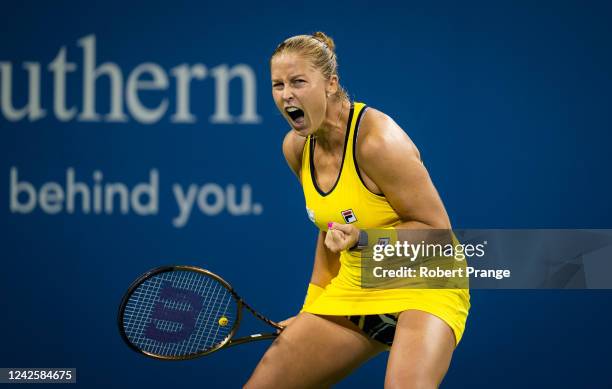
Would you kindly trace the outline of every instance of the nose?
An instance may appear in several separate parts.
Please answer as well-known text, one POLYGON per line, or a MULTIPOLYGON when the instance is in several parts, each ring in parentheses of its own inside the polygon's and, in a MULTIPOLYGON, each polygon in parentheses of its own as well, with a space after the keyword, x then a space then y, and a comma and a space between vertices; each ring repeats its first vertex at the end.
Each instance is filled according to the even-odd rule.
POLYGON ((283 88, 281 96, 284 102, 290 102, 294 98, 292 89, 290 87, 287 87, 283 88))

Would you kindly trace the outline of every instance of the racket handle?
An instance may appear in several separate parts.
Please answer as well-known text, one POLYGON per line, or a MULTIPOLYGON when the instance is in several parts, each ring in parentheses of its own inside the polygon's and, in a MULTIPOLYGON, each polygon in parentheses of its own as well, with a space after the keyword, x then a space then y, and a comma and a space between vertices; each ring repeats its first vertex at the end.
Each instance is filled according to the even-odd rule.
POLYGON ((232 339, 229 343, 224 346, 225 348, 250 342, 257 341, 265 340, 274 339, 279 335, 275 333, 270 333, 268 334, 253 334, 249 336, 236 339, 232 339))

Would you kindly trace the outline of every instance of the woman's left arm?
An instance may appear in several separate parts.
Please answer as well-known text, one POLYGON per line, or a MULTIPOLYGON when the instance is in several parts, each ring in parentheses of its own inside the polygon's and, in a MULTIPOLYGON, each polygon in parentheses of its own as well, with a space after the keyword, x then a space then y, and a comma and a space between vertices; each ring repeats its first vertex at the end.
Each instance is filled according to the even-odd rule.
MULTIPOLYGON (((451 224, 443 204, 420 157, 418 150, 404 131, 389 116, 370 108, 363 118, 356 147, 358 164, 362 174, 371 180, 385 196, 400 218, 402 222, 394 227, 404 229, 451 229, 451 224)), ((359 230, 352 225, 345 225, 334 223, 327 235, 326 244, 330 250, 337 252, 352 247, 358 240, 359 230)))
POLYGON ((418 150, 408 136, 391 118, 381 112, 372 109, 364 116, 361 130, 364 130, 357 142, 357 156, 360 169, 378 186, 403 222, 396 227, 450 229, 450 221, 438 192, 434 186, 428 173, 420 158, 418 150))

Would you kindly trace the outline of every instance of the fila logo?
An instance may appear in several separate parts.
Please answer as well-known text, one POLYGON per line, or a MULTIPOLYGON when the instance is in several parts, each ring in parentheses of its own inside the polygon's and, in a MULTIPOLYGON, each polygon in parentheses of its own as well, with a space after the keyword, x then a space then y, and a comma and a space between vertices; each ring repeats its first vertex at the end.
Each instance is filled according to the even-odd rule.
POLYGON ((346 223, 353 223, 357 221, 356 217, 353 212, 352 209, 348 209, 348 210, 341 211, 341 214, 344 219, 346 223))

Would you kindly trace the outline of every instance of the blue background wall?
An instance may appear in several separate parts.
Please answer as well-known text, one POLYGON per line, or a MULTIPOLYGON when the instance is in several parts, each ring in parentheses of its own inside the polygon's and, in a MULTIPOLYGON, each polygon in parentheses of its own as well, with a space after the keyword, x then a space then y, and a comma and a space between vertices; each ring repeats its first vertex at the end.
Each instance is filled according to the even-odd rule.
MULTIPOLYGON (((27 102, 27 74, 21 64, 27 61, 41 63, 41 100, 48 116, 36 121, 11 121, 0 114, 0 215, 2 271, 0 277, 2 310, 0 367, 77 367, 79 384, 89 387, 172 386, 237 387, 245 381, 267 345, 247 345, 188 362, 166 363, 143 358, 126 348, 116 332, 116 308, 127 285, 144 270, 163 264, 192 264, 211 269, 229 280, 248 301, 268 316, 280 320, 297 312, 309 278, 316 231, 306 217, 301 190, 282 158, 281 143, 288 126, 276 111, 270 95, 268 56, 285 36, 323 30, 336 40, 342 82, 352 96, 393 116, 419 147, 456 228, 611 228, 610 166, 612 79, 610 5, 606 2, 442 2, 384 5, 379 2, 341 2, 304 8, 290 4, 245 2, 193 3, 178 1, 157 4, 110 1, 95 5, 78 2, 28 2, 3 2, 0 14, 0 61, 13 63, 13 105, 21 107, 27 102), (172 77, 167 91, 141 91, 142 102, 154 108, 165 96, 171 108, 157 123, 146 125, 131 117, 126 123, 62 121, 53 115, 53 75, 46 69, 62 46, 78 70, 68 75, 67 102, 82 112, 82 53, 76 41, 93 33, 97 41, 97 64, 110 61, 119 65, 125 80, 137 65, 153 61, 166 71, 181 64, 248 65, 256 74, 258 124, 214 124, 209 119, 215 108, 213 78, 191 83, 191 112, 198 118, 194 124, 175 124, 169 119, 177 104, 172 77), (74 167, 77 180, 93 186, 93 171, 100 170, 105 182, 121 182, 130 187, 148 180, 151 168, 159 172, 159 211, 153 216, 89 214, 46 214, 38 208, 25 215, 10 210, 10 167, 17 167, 20 181, 28 181, 38 190, 44 182, 54 181, 65 187, 66 169, 74 167), (172 226, 178 210, 171 187, 176 183, 185 188, 190 184, 251 185, 253 202, 262 205, 262 214, 205 216, 196 208, 184 228, 172 226)), ((515 387, 611 387, 609 322, 612 296, 607 291, 475 291, 465 337, 458 348, 443 387, 515 387)), ((369 362, 337 387, 383 387, 385 354, 369 362)), ((97 113, 109 113, 109 81, 103 76, 97 83, 97 113)), ((241 82, 231 81, 230 111, 235 117, 241 112, 241 82)))

